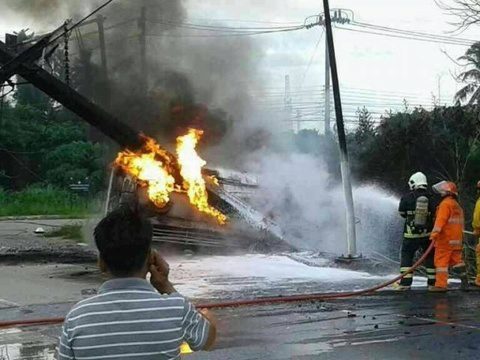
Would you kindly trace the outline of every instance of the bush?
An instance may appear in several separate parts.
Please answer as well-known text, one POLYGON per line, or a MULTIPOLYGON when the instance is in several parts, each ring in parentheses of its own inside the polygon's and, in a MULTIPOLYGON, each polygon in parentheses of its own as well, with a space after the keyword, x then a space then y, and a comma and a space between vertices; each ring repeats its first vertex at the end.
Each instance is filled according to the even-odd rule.
POLYGON ((90 203, 88 200, 68 191, 51 186, 32 185, 21 191, 15 192, 6 191, 0 188, 0 216, 42 215, 55 215, 78 216, 86 216, 89 212, 90 203))

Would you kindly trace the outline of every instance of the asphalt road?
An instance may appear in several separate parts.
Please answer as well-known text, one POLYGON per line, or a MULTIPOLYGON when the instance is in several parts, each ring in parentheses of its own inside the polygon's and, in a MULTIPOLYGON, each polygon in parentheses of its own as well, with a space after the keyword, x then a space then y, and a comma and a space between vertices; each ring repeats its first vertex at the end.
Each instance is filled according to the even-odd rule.
MULTIPOLYGON (((430 294, 423 291, 414 291, 407 293, 384 291, 371 296, 345 300, 223 309, 215 311, 218 318, 219 336, 216 348, 212 352, 186 355, 186 359, 229 359, 236 360, 259 359, 458 359, 477 359, 480 348, 480 293, 453 291, 447 294, 430 294)), ((33 328, 12 329, 0 331, 0 359, 9 351, 9 359, 53 359, 59 326, 46 326, 33 328)), ((12 319, 62 315, 70 308, 70 303, 7 307, 0 309, 0 319, 12 319)))
MULTIPOLYGON (((480 292, 468 292, 452 291, 446 294, 430 294, 420 288, 409 292, 382 291, 371 296, 325 302, 313 302, 223 309, 215 311, 219 326, 217 347, 211 352, 185 355, 185 359, 226 359, 239 360, 262 359, 454 359, 477 359, 480 349, 480 292)), ((294 261, 284 256, 248 255, 169 258, 173 280, 180 291, 195 301, 234 299, 329 291, 339 291, 367 287, 385 280, 385 276, 373 276, 367 273, 327 267, 312 267, 294 261)), ((75 301, 92 294, 103 279, 93 265, 75 264, 26 264, 0 265, 0 320, 26 319, 64 316, 75 301)), ((60 326, 0 329, 0 360, 29 359, 53 359, 60 326)), ((3 222, 3 246, 14 241, 17 223, 8 229, 3 222)), ((17 237, 26 234, 25 240, 32 235, 21 224, 17 237)), ((32 240, 41 244, 44 239, 32 240)))

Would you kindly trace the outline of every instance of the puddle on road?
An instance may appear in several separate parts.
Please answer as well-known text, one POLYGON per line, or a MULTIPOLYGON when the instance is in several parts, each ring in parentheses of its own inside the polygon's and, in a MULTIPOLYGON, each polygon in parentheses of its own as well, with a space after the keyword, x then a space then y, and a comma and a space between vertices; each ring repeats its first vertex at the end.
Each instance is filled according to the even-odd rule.
POLYGON ((0 330, 0 360, 13 360, 28 359, 33 360, 38 359, 47 360, 51 360, 55 359, 55 346, 53 339, 40 334, 15 328, 9 328, 0 330))

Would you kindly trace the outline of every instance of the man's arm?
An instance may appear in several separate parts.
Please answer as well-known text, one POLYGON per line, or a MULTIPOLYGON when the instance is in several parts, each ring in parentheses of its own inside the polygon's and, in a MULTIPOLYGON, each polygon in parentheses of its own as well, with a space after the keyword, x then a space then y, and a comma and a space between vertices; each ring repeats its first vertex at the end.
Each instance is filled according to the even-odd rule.
POLYGON ((182 323, 182 327, 184 334, 184 339, 188 344, 192 350, 196 351, 201 350, 210 350, 215 343, 216 335, 216 322, 212 313, 205 309, 198 311, 189 301, 185 300, 184 317, 182 323))
POLYGON ((162 294, 171 294, 177 291, 175 289, 170 282, 168 277, 169 273, 169 266, 167 262, 163 259, 157 251, 153 250, 150 257, 149 266, 150 274, 151 272, 150 282, 154 288, 162 294))
MULTIPOLYGON (((213 314, 206 309, 202 309, 201 311, 197 311, 191 303, 185 300, 185 304, 182 324, 184 340, 188 343, 191 349, 195 351, 200 350, 209 350, 214 344, 216 337, 216 322, 213 314)), ((153 251, 151 256, 149 269, 151 274, 150 283, 162 294, 169 294, 177 292, 168 279, 169 271, 169 264, 162 258, 158 252, 153 251)))
POLYGON ((210 325, 210 329, 207 340, 203 349, 206 350, 210 350, 213 346, 216 340, 216 334, 217 330, 216 319, 213 313, 207 309, 200 309, 200 313, 209 321, 210 325))
POLYGON ((62 333, 59 340, 58 353, 58 360, 74 359, 74 355, 72 350, 70 346, 70 342, 68 339, 68 335, 66 331, 66 320, 64 324, 62 327, 62 333))

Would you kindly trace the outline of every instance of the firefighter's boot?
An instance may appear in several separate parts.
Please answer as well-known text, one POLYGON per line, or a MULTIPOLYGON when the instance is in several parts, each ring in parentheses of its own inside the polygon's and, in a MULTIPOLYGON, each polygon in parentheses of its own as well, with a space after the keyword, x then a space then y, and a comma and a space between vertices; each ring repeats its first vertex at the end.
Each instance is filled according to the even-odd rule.
POLYGON ((431 292, 437 292, 441 293, 449 291, 448 290, 447 288, 432 286, 428 286, 428 291, 431 292))

